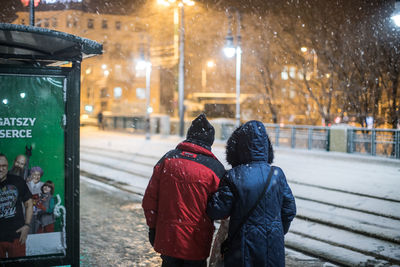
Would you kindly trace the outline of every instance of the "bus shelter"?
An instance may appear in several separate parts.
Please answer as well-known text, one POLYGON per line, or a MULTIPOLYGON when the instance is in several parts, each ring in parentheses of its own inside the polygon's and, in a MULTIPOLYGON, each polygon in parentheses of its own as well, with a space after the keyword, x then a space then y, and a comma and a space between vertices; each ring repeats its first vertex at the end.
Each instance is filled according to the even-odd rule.
MULTIPOLYGON (((79 266, 79 130, 81 61, 85 58, 102 54, 102 45, 97 42, 62 32, 37 27, 11 24, 0 24, 0 152, 8 159, 9 173, 14 172, 24 179, 32 194, 33 216, 26 242, 24 255, 10 258, 8 253, 0 259, 0 266, 57 266, 64 265, 79 266), (22 170, 14 167, 14 161, 22 155, 27 160, 22 170), (45 183, 52 191, 43 193, 45 183), (47 214, 49 219, 43 223, 43 214, 47 214), (39 172, 40 180, 36 179, 39 172), (45 227, 47 222, 51 227, 45 227)), ((9 218, 16 212, 16 196, 10 188, 3 186, 0 190, 0 223, 11 222, 9 218)))

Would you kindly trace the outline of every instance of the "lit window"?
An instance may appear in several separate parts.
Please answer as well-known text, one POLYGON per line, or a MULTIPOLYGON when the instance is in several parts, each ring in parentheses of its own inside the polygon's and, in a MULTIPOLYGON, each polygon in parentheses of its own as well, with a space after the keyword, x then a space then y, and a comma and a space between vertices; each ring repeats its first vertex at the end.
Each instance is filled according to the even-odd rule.
POLYGON ((303 80, 303 73, 300 71, 298 71, 298 78, 299 80, 303 80))
POLYGON ((145 88, 136 88, 136 98, 139 99, 145 99, 146 95, 145 92, 145 88))
POLYGON ((282 73, 281 71, 281 76, 282 80, 288 80, 289 77, 288 76, 287 68, 286 65, 283 69, 282 73))
POLYGON ((296 68, 294 67, 290 67, 289 71, 289 75, 291 78, 295 78, 296 76, 296 68))
POLYGON ((120 99, 122 95, 122 88, 120 87, 115 87, 114 90, 114 98, 116 99, 120 99))

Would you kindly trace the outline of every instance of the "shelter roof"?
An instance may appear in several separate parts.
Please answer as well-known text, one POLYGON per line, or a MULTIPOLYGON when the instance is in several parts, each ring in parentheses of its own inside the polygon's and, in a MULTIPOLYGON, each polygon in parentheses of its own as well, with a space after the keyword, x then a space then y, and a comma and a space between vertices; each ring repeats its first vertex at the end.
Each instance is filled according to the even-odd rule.
POLYGON ((39 27, 4 23, 0 23, 0 63, 7 64, 24 64, 34 63, 42 65, 60 65, 70 61, 75 61, 100 54, 102 54, 102 44, 91 40, 66 33, 39 27))

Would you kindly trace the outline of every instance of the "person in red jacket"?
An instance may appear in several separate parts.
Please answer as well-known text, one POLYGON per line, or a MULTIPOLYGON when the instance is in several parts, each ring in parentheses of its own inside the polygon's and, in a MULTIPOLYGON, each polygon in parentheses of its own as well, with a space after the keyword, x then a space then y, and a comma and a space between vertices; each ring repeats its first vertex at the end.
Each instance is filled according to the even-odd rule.
POLYGON ((162 262, 162 267, 177 266, 206 266, 206 260, 209 255, 214 229, 213 221, 206 214, 207 200, 210 195, 217 191, 220 179, 225 173, 224 167, 211 151, 215 133, 214 127, 209 123, 205 115, 201 113, 192 123, 188 130, 186 140, 182 142, 174 149, 165 154, 154 167, 153 174, 146 189, 143 199, 142 205, 149 230, 149 240, 155 251, 161 254, 162 262))

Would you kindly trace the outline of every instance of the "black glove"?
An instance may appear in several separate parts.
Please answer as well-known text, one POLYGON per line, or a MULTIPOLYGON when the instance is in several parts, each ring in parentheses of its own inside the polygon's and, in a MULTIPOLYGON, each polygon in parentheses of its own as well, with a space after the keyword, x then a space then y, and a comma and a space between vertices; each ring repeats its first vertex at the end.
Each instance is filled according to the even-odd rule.
POLYGON ((154 245, 156 230, 155 228, 149 228, 149 241, 152 246, 154 246, 154 245))

